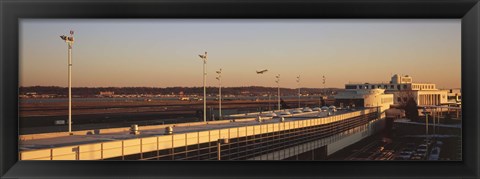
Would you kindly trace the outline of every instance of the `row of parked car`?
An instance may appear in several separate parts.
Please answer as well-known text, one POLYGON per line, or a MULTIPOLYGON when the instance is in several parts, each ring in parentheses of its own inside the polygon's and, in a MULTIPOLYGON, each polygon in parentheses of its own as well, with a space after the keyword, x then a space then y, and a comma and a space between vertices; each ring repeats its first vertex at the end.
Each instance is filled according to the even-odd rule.
POLYGON ((418 145, 417 147, 415 143, 407 143, 405 148, 403 148, 395 158, 395 160, 427 160, 425 159, 432 160, 438 160, 440 152, 440 147, 443 143, 440 141, 435 141, 431 139, 425 139, 422 144, 418 145), (430 151, 429 153, 429 149, 431 149, 430 151))

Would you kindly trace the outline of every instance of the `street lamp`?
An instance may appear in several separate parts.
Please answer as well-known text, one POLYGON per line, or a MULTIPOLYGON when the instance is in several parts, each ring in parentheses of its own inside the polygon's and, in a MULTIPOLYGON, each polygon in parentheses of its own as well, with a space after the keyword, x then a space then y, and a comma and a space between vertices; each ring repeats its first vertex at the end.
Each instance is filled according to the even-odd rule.
POLYGON ((298 91, 298 106, 300 109, 300 95, 301 97, 300 90, 300 76, 301 75, 297 76, 297 80, 295 81, 297 81, 298 91))
POLYGON ((200 53, 199 57, 203 60, 203 86, 204 96, 203 100, 204 104, 204 110, 203 114, 204 122, 206 122, 206 74, 207 76, 206 70, 207 56, 207 52, 205 52, 204 55, 201 55, 200 53))
POLYGON ((428 117, 427 108, 425 107, 423 107, 423 111, 426 117, 425 124, 426 122, 426 138, 428 138, 428 117))
POLYGON ((74 36, 73 38, 74 31, 72 30, 70 30, 70 36, 67 36, 63 35, 59 37, 66 42, 68 46, 68 89, 69 97, 68 95, 69 100, 68 117, 68 126, 69 134, 72 135, 73 135, 71 127, 72 119, 71 121, 72 116, 71 115, 72 105, 71 100, 72 102, 71 85, 71 72, 72 64, 71 53, 74 41, 74 36))
POLYGON ((215 72, 219 75, 215 78, 219 81, 219 120, 223 119, 222 118, 222 110, 221 103, 222 99, 221 88, 221 76, 222 70, 221 67, 219 71, 217 71, 215 72))
POLYGON ((277 84, 278 93, 277 91, 278 104, 278 110, 282 109, 281 108, 280 103, 280 89, 279 85, 280 79, 280 74, 278 74, 274 77, 276 77, 275 83, 276 81, 277 84))
MULTIPOLYGON (((323 100, 322 94, 320 89, 320 96, 319 107, 323 106, 321 104, 322 98, 323 100)), ((325 87, 325 82, 326 80, 324 74, 322 78, 323 78, 323 83, 322 81, 323 87, 324 89, 325 87)))
POLYGON ((436 131, 436 123, 435 125, 436 121, 435 123, 436 117, 436 109, 434 106, 432 109, 432 117, 433 121, 432 119, 433 123, 433 139, 435 137, 436 131))

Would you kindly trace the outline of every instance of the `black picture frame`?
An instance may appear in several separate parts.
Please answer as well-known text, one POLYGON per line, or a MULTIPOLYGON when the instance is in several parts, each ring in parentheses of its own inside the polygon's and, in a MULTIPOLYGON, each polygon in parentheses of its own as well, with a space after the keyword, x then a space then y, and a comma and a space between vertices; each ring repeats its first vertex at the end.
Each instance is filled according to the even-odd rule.
POLYGON ((203 0, 199 1, 187 0, 128 1, 56 0, 41 0, 37 1, 23 0, 1 0, 0 5, 1 41, 0 80, 0 176, 6 178, 94 178, 98 177, 125 178, 139 177, 172 178, 191 178, 195 177, 208 178, 298 178, 302 177, 317 178, 427 178, 479 178, 479 110, 479 88, 480 6, 477 0, 341 0, 337 1, 325 0, 304 0, 300 1, 288 0, 203 0), (462 109, 463 121, 463 160, 443 162, 382 162, 378 161, 358 162, 338 162, 293 161, 283 162, 261 161, 209 161, 195 161, 191 162, 173 161, 18 161, 18 112, 19 22, 20 18, 222 18, 226 19, 233 18, 347 18, 416 19, 449 18, 462 19, 462 49, 461 53, 462 61, 462 92, 464 105, 462 109))

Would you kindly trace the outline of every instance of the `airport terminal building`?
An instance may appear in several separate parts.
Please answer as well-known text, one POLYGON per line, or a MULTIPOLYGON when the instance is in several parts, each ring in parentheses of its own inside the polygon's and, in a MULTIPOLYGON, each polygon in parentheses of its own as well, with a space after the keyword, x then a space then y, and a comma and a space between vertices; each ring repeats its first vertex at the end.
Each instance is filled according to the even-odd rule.
MULTIPOLYGON (((347 93, 353 93, 350 91, 363 90, 371 90, 380 89, 384 90, 384 94, 393 94, 393 104, 402 104, 406 103, 407 99, 411 96, 416 101, 417 105, 441 105, 448 104, 448 90, 441 90, 437 89, 435 84, 429 83, 413 83, 412 77, 407 75, 401 76, 396 74, 391 77, 391 81, 388 83, 377 83, 373 84, 369 83, 356 83, 346 84, 345 87, 347 93)), ((343 97, 339 95, 340 99, 343 97)))
POLYGON ((335 106, 346 107, 346 106, 355 107, 381 107, 381 111, 384 111, 390 108, 393 103, 393 94, 385 94, 383 89, 356 89, 354 90, 350 89, 339 93, 335 97, 335 106))

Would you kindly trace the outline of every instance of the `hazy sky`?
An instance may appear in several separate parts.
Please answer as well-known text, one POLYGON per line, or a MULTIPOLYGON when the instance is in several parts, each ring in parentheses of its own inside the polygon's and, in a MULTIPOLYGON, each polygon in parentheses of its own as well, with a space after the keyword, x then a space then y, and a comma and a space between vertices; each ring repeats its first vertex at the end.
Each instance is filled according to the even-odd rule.
POLYGON ((388 82, 394 73, 413 76, 413 82, 427 82, 436 83, 438 88, 455 88, 461 86, 461 20, 332 20, 262 20, 258 19, 244 20, 182 20, 176 19, 86 20, 22 19, 20 23, 20 86, 44 85, 55 86, 67 86, 67 45, 58 36, 68 34, 70 29, 75 30, 75 43, 73 49, 73 78, 72 82, 74 87, 144 86, 149 87, 202 86, 202 60, 197 56, 208 50, 207 74, 207 86, 218 86, 215 70, 223 69, 222 80, 223 86, 249 86, 253 85, 276 86, 275 75, 280 74, 280 83, 282 87, 297 88, 296 76, 301 75, 301 87, 322 87, 322 75, 326 76, 326 87, 343 87, 346 82, 388 82), (260 69, 269 69, 266 74, 258 75, 254 72, 260 69))

